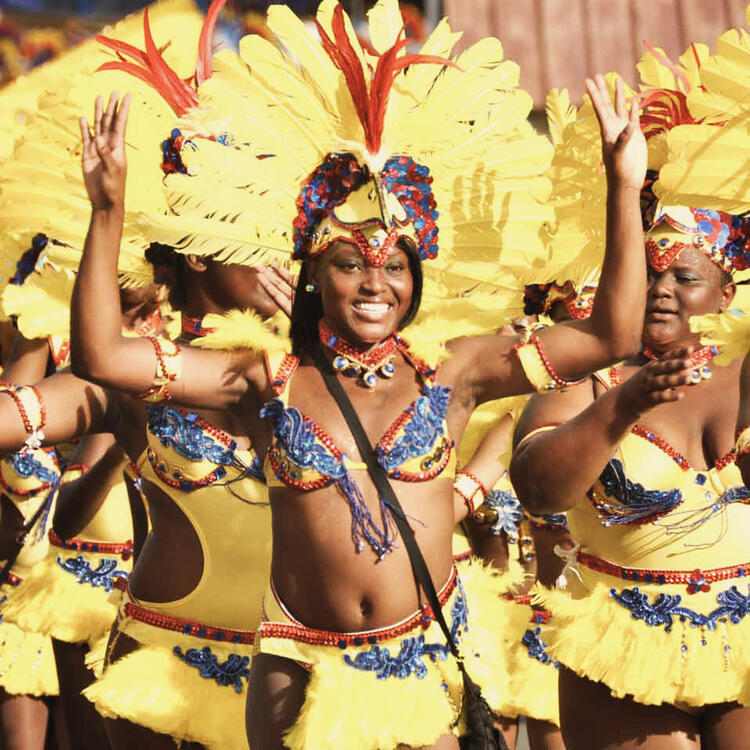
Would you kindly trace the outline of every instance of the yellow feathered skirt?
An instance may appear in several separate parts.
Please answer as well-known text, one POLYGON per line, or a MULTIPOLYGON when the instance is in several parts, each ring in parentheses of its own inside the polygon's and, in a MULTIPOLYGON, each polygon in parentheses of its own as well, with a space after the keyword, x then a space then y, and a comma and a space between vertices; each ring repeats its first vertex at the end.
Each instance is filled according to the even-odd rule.
POLYGON ((750 587, 742 577, 712 583, 708 590, 690 594, 682 584, 632 583, 579 565, 567 577, 567 590, 540 589, 538 601, 553 613, 549 626, 550 655, 579 675, 606 684, 616 698, 631 696, 640 703, 656 705, 666 703, 688 708, 730 701, 750 706, 750 587))
POLYGON ((169 616, 141 606, 125 591, 118 614, 117 630, 138 642, 139 648, 107 665, 101 677, 84 691, 84 695, 93 702, 98 712, 107 718, 121 718, 148 728, 158 733, 171 735, 176 741, 190 741, 202 744, 209 750, 248 750, 245 728, 245 702, 254 638, 253 632, 222 629, 169 616))
MULTIPOLYGON (((264 619, 259 628, 256 648, 259 653, 276 655, 299 663, 311 672, 304 703, 295 723, 285 735, 285 745, 293 750, 322 750, 346 748, 361 750, 392 750, 402 745, 413 747, 429 746, 446 734, 460 735, 464 730, 462 714, 463 686, 458 666, 449 651, 440 627, 422 610, 389 627, 358 633, 341 633, 307 628, 292 617, 271 587, 264 600, 264 619)), ((483 663, 484 637, 474 627, 473 606, 482 607, 454 572, 439 592, 445 618, 455 635, 470 675, 482 688, 487 668, 483 663)))
POLYGON ((25 630, 42 633, 58 640, 70 643, 87 643, 90 647, 97 641, 108 636, 117 614, 117 605, 110 602, 115 578, 128 578, 132 565, 132 545, 101 545, 114 548, 123 547, 122 553, 91 551, 90 547, 96 543, 83 543, 77 540, 79 548, 82 543, 86 549, 69 549, 51 544, 45 558, 36 564, 4 608, 3 617, 25 630))
POLYGON ((4 619, 5 607, 10 604, 22 579, 12 573, 8 579, 0 588, 0 687, 7 693, 12 695, 55 696, 59 694, 59 688, 56 667, 51 639, 47 636, 37 632, 24 630, 4 619))
POLYGON ((518 609, 523 611, 526 619, 526 627, 520 639, 513 644, 512 650, 513 668, 511 673, 509 697, 505 715, 511 718, 522 716, 552 723, 559 727, 558 663, 549 655, 549 628, 550 612, 534 610, 527 602, 528 597, 520 597, 513 603, 518 609))

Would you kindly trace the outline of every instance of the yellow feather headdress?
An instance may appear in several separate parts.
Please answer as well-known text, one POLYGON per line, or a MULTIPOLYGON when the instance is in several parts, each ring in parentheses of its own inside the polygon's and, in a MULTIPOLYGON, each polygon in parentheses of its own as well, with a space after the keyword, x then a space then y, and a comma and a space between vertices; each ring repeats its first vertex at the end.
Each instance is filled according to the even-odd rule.
MULTIPOLYGON (((61 313, 69 304, 72 275, 79 263, 91 211, 82 178, 79 117, 92 109, 96 95, 114 90, 133 90, 133 78, 120 71, 94 72, 108 59, 98 42, 92 38, 0 92, 0 102, 7 105, 2 117, 9 117, 15 138, 11 157, 0 164, 0 219, 5 237, 0 263, 0 287, 5 315, 17 315, 19 327, 25 335, 33 331, 37 335, 67 333, 68 316, 61 313), (37 269, 21 286, 5 289, 10 278, 16 273, 16 285, 24 280, 15 272, 23 265, 37 269), (33 248, 41 235, 46 246, 40 253, 33 248)), ((128 218, 142 211, 168 211, 161 184, 160 137, 175 116, 164 100, 146 85, 136 87, 126 146, 129 170, 126 198, 128 218)), ((190 0, 162 0, 151 7, 155 35, 163 40, 166 30, 180 25, 182 35, 164 50, 163 56, 182 71, 185 59, 193 59, 203 18, 190 0)), ((146 284, 153 279, 152 269, 143 256, 148 243, 133 220, 126 221, 118 267, 122 284, 146 284)), ((143 12, 129 16, 108 31, 129 42, 136 42, 143 33, 143 12)))
MULTIPOLYGON (((546 172, 551 152, 548 140, 534 133, 526 121, 532 98, 518 87, 519 66, 503 59, 502 45, 495 39, 484 39, 456 57, 449 57, 458 37, 443 20, 414 57, 405 52, 397 0, 382 0, 368 13, 372 49, 363 49, 337 1, 323 0, 316 18, 320 33, 314 36, 286 5, 271 5, 266 19, 281 48, 256 35, 242 39, 239 56, 223 50, 214 59, 214 74, 197 89, 201 104, 179 120, 182 170, 165 178, 169 214, 142 214, 139 226, 149 239, 171 245, 185 253, 209 254, 223 262, 256 264, 302 256, 329 210, 314 213, 320 192, 339 189, 348 181, 367 187, 376 176, 390 196, 364 195, 362 212, 374 209, 387 236, 392 218, 411 224, 424 258, 426 277, 434 279, 452 305, 455 324, 443 333, 460 333, 469 293, 495 293, 493 329, 503 325, 507 288, 522 289, 510 273, 547 261, 541 226, 551 219, 546 172)), ((357 190, 342 190, 340 206, 357 190)))

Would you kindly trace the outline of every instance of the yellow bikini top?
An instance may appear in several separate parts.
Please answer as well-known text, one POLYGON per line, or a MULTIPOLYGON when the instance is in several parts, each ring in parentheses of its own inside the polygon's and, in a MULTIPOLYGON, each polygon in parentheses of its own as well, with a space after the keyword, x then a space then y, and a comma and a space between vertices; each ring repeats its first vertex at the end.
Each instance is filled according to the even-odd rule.
MULTIPOLYGON (((750 493, 744 485, 731 453, 706 470, 693 468, 685 457, 651 430, 637 424, 623 440, 584 500, 567 513, 571 534, 587 553, 603 558, 624 567, 660 569, 716 568, 747 560, 747 535, 750 525, 750 493)), ((613 385, 611 376, 600 373, 596 376, 607 388, 613 385)))
POLYGON ((148 458, 143 468, 143 477, 164 491, 184 514, 193 527, 203 552, 203 571, 199 584, 186 596, 170 603, 141 603, 176 616, 221 627, 245 630, 253 630, 259 623, 262 594, 270 574, 271 535, 270 508, 259 462, 253 449, 240 450, 233 439, 195 413, 162 402, 148 406, 147 443, 148 458))
POLYGON ((46 506, 32 529, 26 534, 24 547, 18 557, 13 569, 22 575, 44 556, 48 547, 47 525, 53 511, 61 476, 56 450, 50 446, 45 448, 27 449, 6 456, 0 460, 0 491, 10 499, 22 515, 24 524, 28 524, 42 505, 46 506))
MULTIPOLYGON (((269 486, 287 486, 306 491, 326 487, 337 482, 349 471, 367 469, 365 462, 350 460, 322 427, 289 403, 289 383, 299 363, 298 357, 287 354, 276 357, 265 355, 269 378, 277 398, 263 406, 261 416, 270 420, 272 427, 272 440, 264 462, 264 475, 269 486)), ((375 447, 377 460, 392 479, 414 482, 428 481, 439 476, 454 478, 456 471, 456 453, 447 426, 446 415, 450 399, 450 389, 435 383, 435 371, 405 353, 407 359, 422 377, 422 395, 400 414, 375 447)))

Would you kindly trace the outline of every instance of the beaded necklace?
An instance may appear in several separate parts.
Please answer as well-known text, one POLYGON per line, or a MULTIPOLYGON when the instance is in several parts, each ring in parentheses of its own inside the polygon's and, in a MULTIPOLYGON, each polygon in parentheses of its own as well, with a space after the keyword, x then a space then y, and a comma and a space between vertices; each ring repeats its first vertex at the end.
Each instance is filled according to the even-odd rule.
POLYGON ((188 334, 200 337, 214 332, 216 328, 206 327, 202 327, 202 318, 195 318, 182 314, 181 328, 182 332, 188 334))
MULTIPOLYGON (((706 345, 692 353, 687 359, 687 366, 692 369, 691 378, 693 383, 697 383, 701 381, 710 379, 712 374, 710 366, 710 362, 719 354, 719 347, 712 345, 706 345)), ((652 349, 648 346, 643 346, 642 353, 647 359, 652 361, 659 358, 661 354, 652 349)))
POLYGON ((366 352, 360 352, 330 329, 321 318, 319 325, 319 335, 321 343, 333 350, 336 355, 333 360, 332 365, 335 370, 349 377, 360 377, 365 386, 373 390, 377 384, 377 375, 387 379, 392 378, 395 373, 394 357, 398 348, 397 336, 392 335, 366 352))

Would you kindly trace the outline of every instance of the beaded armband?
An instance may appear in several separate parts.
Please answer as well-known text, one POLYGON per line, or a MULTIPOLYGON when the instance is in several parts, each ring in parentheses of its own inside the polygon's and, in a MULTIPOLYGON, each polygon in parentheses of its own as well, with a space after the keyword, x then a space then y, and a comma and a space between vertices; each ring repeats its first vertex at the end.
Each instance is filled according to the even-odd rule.
POLYGON ((46 423, 46 410, 40 392, 32 385, 13 385, 0 380, 0 393, 5 393, 12 397, 20 414, 27 436, 25 443, 26 449, 39 449, 45 437, 42 429, 46 423))
POLYGON ((135 397, 151 402, 170 400, 169 384, 177 379, 181 375, 182 358, 180 346, 172 340, 160 337, 144 337, 153 344, 157 360, 156 371, 153 384, 150 388, 135 397))
POLYGON ((478 507, 484 503, 487 497, 487 491, 479 479, 469 472, 465 470, 460 470, 456 475, 453 486, 454 491, 462 498, 466 505, 470 515, 474 513, 478 507))
POLYGON ((737 457, 750 454, 750 426, 743 429, 738 435, 734 451, 737 457))
POLYGON ((540 340, 537 335, 532 333, 528 338, 517 343, 514 347, 527 378, 534 387, 536 391, 541 393, 564 390, 568 387, 578 385, 584 382, 586 378, 575 381, 567 381, 558 375, 543 349, 540 340))

